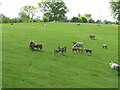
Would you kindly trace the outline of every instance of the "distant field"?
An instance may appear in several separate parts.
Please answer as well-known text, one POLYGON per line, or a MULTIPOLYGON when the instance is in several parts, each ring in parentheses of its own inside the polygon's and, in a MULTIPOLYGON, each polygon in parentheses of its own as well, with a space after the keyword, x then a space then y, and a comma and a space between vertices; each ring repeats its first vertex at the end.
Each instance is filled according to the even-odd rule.
POLYGON ((78 27, 76 23, 45 23, 49 26, 45 27, 46 26, 40 26, 44 23, 34 23, 35 26, 32 26, 32 23, 22 23, 24 24, 17 23, 19 24, 14 24, 13 26, 9 24, 3 24, 2 27, 3 27, 2 34, 2 45, 3 45, 2 49, 3 79, 3 88, 117 88, 118 86, 118 79, 117 72, 112 70, 109 65, 109 61, 112 61, 118 63, 118 27, 114 25, 105 25, 97 26, 97 24, 87 24, 83 23, 79 26, 78 27), (74 41, 79 41, 84 43, 84 48, 93 50, 93 55, 91 56, 84 54, 86 53, 82 54, 76 53, 71 51, 72 43, 74 41), (34 40, 36 44, 43 44, 43 52, 35 51, 34 52, 29 49, 29 42, 30 40, 34 40), (63 55, 59 54, 55 56, 54 55, 53 50, 58 48, 56 47, 60 46, 64 46, 63 45, 67 47, 67 52, 63 55), (89 34, 93 34, 97 35, 95 40, 91 40, 88 36, 89 34), (100 46, 104 43, 108 44, 108 49, 105 49, 100 46))

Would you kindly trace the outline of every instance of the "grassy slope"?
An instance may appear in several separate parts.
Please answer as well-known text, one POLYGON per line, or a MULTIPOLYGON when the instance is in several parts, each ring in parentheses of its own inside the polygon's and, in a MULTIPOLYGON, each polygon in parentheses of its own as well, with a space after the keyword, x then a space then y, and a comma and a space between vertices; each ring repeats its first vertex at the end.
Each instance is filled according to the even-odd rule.
POLYGON ((3 87, 6 88, 10 88, 8 87, 15 88, 49 88, 62 88, 60 87, 67 88, 116 88, 118 85, 117 78, 118 80, 117 73, 118 72, 113 71, 109 66, 109 61, 111 60, 115 62, 117 62, 118 58, 118 47, 117 43, 118 37, 117 32, 118 34, 117 26, 109 25, 104 25, 98 26, 95 24, 81 24, 81 26, 77 26, 76 24, 70 23, 48 23, 48 26, 46 27, 41 26, 41 23, 35 23, 35 26, 33 26, 29 23, 25 24, 16 24, 12 26, 9 24, 3 24, 3 42, 3 49, 2 47, 3 53, 3 87), (84 43, 84 47, 93 50, 93 55, 91 56, 84 54, 73 53, 71 50, 73 40, 74 41, 81 41, 84 43), (43 44, 43 52, 36 51, 34 52, 29 50, 28 46, 30 40, 34 40, 36 43, 40 43, 43 44), (61 46, 62 45, 67 46, 67 51, 63 57, 61 54, 54 56, 53 51, 55 49, 59 46, 61 46), (96 36, 96 40, 92 40, 88 38, 88 35, 92 33, 97 35, 96 36), (108 45, 108 49, 105 49, 101 48, 102 43, 106 43, 108 45))

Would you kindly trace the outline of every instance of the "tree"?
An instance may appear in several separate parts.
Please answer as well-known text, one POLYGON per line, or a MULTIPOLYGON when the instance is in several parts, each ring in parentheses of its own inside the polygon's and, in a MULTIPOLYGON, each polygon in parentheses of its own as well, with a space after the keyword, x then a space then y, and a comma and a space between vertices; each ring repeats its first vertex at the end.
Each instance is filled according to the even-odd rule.
POLYGON ((88 22, 87 21, 87 18, 83 16, 80 16, 80 20, 84 23, 88 22))
POLYGON ((91 19, 92 14, 91 16, 91 14, 86 14, 84 15, 88 20, 91 19))
POLYGON ((21 13, 20 11, 19 16, 23 23, 24 22, 29 22, 30 17, 24 13, 22 11, 21 13))
POLYGON ((65 15, 68 11, 68 10, 65 4, 62 0, 58 0, 57 2, 52 2, 54 1, 48 2, 42 2, 38 3, 40 10, 44 15, 46 17, 48 17, 50 21, 60 21, 66 19, 65 15))
POLYGON ((6 17, 4 14, 0 14, 0 18, 3 20, 0 20, 0 23, 10 23, 10 18, 6 17))
POLYGON ((111 0, 110 2, 110 6, 113 17, 119 21, 120 23, 120 1, 118 0, 111 0))
POLYGON ((35 7, 31 5, 26 5, 28 6, 25 6, 20 9, 22 11, 18 14, 21 16, 22 16, 22 19, 24 17, 32 21, 33 23, 33 16, 34 18, 36 11, 37 13, 37 8, 35 8, 35 7))
POLYGON ((99 24, 103 22, 101 20, 97 20, 96 23, 100 23, 99 24))
POLYGON ((80 22, 80 18, 78 17, 74 17, 69 21, 74 22, 80 22))
POLYGON ((92 18, 87 21, 90 23, 94 23, 95 22, 92 18))
POLYGON ((49 18, 45 17, 42 18, 44 22, 49 22, 49 18))

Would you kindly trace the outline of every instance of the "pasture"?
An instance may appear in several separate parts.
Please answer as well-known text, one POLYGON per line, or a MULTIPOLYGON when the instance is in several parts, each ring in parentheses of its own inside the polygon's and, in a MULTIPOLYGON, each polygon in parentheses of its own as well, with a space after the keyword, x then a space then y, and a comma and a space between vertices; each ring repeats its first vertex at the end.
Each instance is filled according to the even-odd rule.
POLYGON ((80 26, 77 26, 77 23, 58 23, 53 22, 49 23, 45 23, 49 26, 42 26, 43 23, 34 23, 34 26, 32 26, 32 23, 24 23, 22 24, 18 23, 13 25, 7 24, 3 24, 2 27, 2 60, 3 70, 2 74, 3 83, 2 81, 3 88, 117 88, 118 86, 118 77, 117 72, 112 70, 109 65, 109 62, 112 61, 118 63, 118 26, 112 25, 105 25, 97 26, 97 24, 89 24, 81 23, 80 26), (84 44, 84 48, 93 50, 93 54, 91 56, 86 54, 72 52, 71 47, 73 46, 72 42, 74 41, 79 42, 83 42, 84 44), (29 49, 29 42, 30 40, 34 40, 36 44, 43 44, 43 47, 42 52, 38 51, 37 50, 33 51, 29 49), (67 48, 67 52, 62 55, 60 54, 54 55, 53 50, 58 48, 57 47, 60 46, 66 46, 67 48), (88 36, 90 34, 94 34, 96 35, 96 39, 91 40, 88 36), (103 48, 101 47, 103 43, 107 44, 108 48, 108 49, 103 48))

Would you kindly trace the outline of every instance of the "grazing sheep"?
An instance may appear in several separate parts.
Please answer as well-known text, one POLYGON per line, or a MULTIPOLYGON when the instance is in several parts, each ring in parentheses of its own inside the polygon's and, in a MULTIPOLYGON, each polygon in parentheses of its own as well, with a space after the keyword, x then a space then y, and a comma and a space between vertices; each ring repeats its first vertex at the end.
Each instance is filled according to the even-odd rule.
POLYGON ((109 64, 110 66, 113 70, 120 71, 120 65, 117 64, 112 62, 111 60, 109 64))
POLYGON ((87 54, 89 52, 92 56, 92 50, 88 49, 83 48, 85 49, 83 49, 87 54))
POLYGON ((107 48, 107 45, 105 44, 102 45, 103 48, 107 48))
POLYGON ((76 42, 78 43, 74 44, 74 47, 83 47, 83 42, 76 42))
POLYGON ((60 52, 60 49, 55 49, 54 51, 54 55, 55 55, 60 52))
POLYGON ((88 36, 92 39, 95 38, 95 34, 91 34, 88 36))
POLYGON ((35 45, 35 43, 32 39, 29 43, 29 47, 34 51, 34 48, 40 49, 41 52, 42 50, 42 45, 40 44, 35 45))

